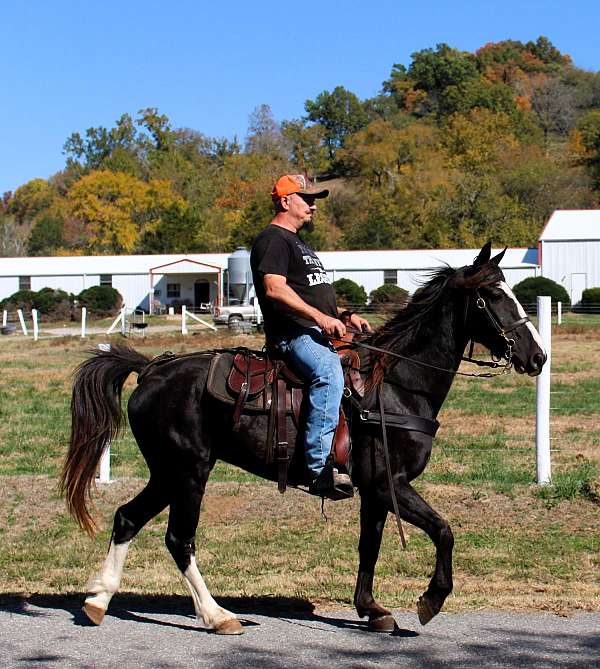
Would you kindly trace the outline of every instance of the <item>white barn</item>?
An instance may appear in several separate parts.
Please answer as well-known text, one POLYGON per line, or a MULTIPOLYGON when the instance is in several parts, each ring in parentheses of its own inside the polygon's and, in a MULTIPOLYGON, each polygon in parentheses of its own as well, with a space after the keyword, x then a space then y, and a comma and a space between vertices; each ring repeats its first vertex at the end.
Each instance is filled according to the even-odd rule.
POLYGON ((540 264, 542 269, 542 275, 562 285, 570 295, 572 305, 581 301, 582 292, 587 288, 600 287, 600 210, 557 210, 551 216, 542 233, 539 243, 540 264))
MULTIPOLYGON (((230 254, 190 254, 186 255, 90 256, 16 258, 0 258, 0 300, 21 289, 39 290, 44 287, 59 288, 73 294, 94 285, 110 285, 120 292, 128 309, 154 310, 159 305, 167 306, 184 302, 196 309, 224 303, 230 254)), ((319 254, 332 282, 341 278, 348 278, 363 286, 367 293, 386 283, 396 284, 412 293, 426 277, 429 272, 446 264, 457 267, 472 263, 478 249, 467 250, 412 250, 323 252, 319 254)), ((513 248, 507 250, 501 265, 511 286, 529 276, 536 276, 539 272, 536 249, 513 248)), ((246 280, 251 284, 251 276, 246 280)))

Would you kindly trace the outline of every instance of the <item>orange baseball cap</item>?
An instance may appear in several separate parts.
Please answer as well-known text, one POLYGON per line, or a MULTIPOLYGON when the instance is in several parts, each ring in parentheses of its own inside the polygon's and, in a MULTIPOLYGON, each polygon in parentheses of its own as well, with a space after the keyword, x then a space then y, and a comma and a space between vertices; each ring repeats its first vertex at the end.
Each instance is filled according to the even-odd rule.
POLYGON ((295 193, 302 195, 306 195, 312 198, 324 198, 328 196, 329 192, 327 189, 321 190, 308 189, 305 177, 302 175, 284 175, 278 179, 273 189, 271 194, 273 198, 280 198, 295 193))

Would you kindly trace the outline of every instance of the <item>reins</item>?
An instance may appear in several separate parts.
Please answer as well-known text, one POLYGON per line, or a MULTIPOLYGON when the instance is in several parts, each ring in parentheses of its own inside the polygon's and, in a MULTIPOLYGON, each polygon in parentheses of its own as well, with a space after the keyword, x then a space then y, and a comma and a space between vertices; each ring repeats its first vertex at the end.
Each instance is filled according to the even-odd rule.
MULTIPOLYGON (((503 375, 509 373, 513 366, 512 360, 515 341, 506 335, 529 321, 527 316, 520 318, 507 326, 503 325, 481 296, 479 291, 475 291, 476 299, 475 304, 476 308, 483 310, 495 330, 504 339, 507 348, 505 352, 506 364, 499 361, 483 361, 473 359, 474 340, 470 337, 469 356, 461 356, 461 360, 481 366, 491 367, 496 369, 500 368, 501 372, 471 373, 445 368, 418 360, 360 341, 345 342, 347 341, 330 336, 333 341, 340 341, 358 347, 420 366, 443 372, 448 374, 472 377, 487 378, 503 375)), ((379 412, 366 412, 367 414, 378 413, 377 421, 381 427, 382 443, 389 489, 398 530, 402 549, 406 550, 406 540, 403 528, 394 482, 387 436, 386 413, 393 418, 404 415, 394 412, 386 412, 384 405, 383 383, 377 386, 377 401, 379 408, 379 412)), ((470 294, 465 302, 464 322, 463 326, 466 327, 470 308, 470 294)), ((364 337, 364 332, 350 326, 346 326, 347 331, 364 337)), ((392 422, 391 427, 400 427, 392 422)), ((402 429, 412 429, 405 427, 402 429)))
MULTIPOLYGON (((416 365, 453 375, 481 378, 491 378, 509 373, 513 366, 512 360, 515 341, 506 335, 531 320, 526 316, 515 321, 507 326, 503 325, 489 307, 477 290, 475 306, 479 309, 483 310, 489 320, 496 331, 505 341, 507 347, 505 353, 506 363, 502 363, 498 360, 487 361, 473 359, 474 340, 470 339, 469 356, 461 356, 461 360, 482 367, 488 367, 502 370, 496 373, 487 372, 481 373, 461 372, 457 370, 442 367, 406 356, 360 341, 345 342, 347 341, 336 337, 328 336, 333 340, 342 342, 387 356, 409 362, 416 365)), ((347 325, 346 330, 352 334, 364 336, 364 332, 347 325)), ((465 326, 468 316, 471 297, 467 297, 465 308, 465 326)))

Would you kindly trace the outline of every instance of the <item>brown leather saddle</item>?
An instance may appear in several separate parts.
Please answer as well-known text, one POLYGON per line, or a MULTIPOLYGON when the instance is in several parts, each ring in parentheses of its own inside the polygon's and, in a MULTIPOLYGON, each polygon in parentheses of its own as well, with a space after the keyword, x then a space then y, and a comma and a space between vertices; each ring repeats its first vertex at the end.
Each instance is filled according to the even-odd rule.
MULTIPOLYGON (((281 360, 268 357, 265 353, 244 349, 217 352, 211 362, 207 383, 207 391, 217 399, 233 406, 233 427, 238 424, 242 415, 269 414, 269 426, 267 439, 266 458, 268 462, 276 462, 278 466, 278 489, 282 492, 286 490, 288 468, 296 443, 289 444, 287 421, 290 416, 298 432, 302 428, 301 412, 303 407, 306 382, 281 360)), ((338 351, 344 372, 346 394, 352 394, 359 398, 364 395, 364 382, 360 374, 360 358, 355 350, 343 345, 338 351)), ((348 469, 351 449, 350 434, 344 412, 340 406, 340 417, 334 438, 332 453, 334 461, 340 468, 348 469)))

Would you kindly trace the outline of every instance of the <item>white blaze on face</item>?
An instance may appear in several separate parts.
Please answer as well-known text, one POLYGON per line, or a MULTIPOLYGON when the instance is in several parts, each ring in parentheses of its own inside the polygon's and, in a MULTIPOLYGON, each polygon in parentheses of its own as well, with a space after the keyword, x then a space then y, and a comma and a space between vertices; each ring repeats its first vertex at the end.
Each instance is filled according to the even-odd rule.
MULTIPOLYGON (((509 286, 504 281, 500 281, 498 286, 515 304, 520 318, 525 318, 527 314, 509 286)), ((540 348, 544 355, 546 355, 546 353, 541 337, 536 329, 531 322, 527 321, 525 324, 529 330, 534 340, 540 348)))

